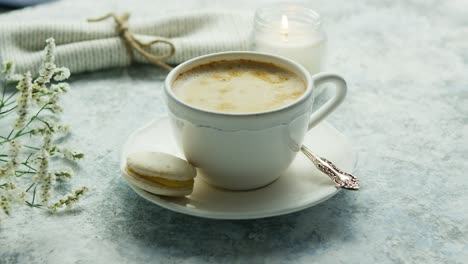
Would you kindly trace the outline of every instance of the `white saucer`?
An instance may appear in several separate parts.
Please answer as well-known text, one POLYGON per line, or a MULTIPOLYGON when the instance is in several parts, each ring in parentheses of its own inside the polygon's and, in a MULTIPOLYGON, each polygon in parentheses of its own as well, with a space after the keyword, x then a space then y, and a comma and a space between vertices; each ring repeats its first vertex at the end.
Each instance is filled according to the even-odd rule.
MULTIPOLYGON (((251 219, 275 216, 298 211, 318 204, 332 197, 339 191, 328 177, 317 170, 311 162, 299 152, 297 157, 284 174, 278 180, 267 186, 253 191, 230 191, 213 187, 204 182, 200 175, 195 178, 194 192, 185 198, 173 198, 154 195, 128 183, 133 190, 142 197, 160 206, 173 211, 195 216, 217 219, 251 219)), ((322 122, 310 131, 305 138, 304 144, 316 153, 332 161, 340 168, 346 171, 352 172, 356 161, 356 154, 353 150, 349 141, 346 137, 326 122, 322 122)), ((128 139, 123 148, 120 165, 121 173, 125 174, 126 157, 128 153, 143 150, 165 152, 183 158, 183 155, 176 145, 172 133, 168 118, 163 118, 151 122, 142 128, 135 131, 128 139)))

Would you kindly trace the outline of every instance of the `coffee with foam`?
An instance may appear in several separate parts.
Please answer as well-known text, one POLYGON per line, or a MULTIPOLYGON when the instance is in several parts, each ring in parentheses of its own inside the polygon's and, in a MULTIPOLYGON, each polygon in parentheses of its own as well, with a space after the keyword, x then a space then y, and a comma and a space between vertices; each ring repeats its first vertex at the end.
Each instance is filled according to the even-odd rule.
POLYGON ((277 109, 289 104, 297 99, 306 92, 306 87, 305 82, 296 74, 272 64, 247 60, 235 60, 231 61, 219 61, 197 66, 179 75, 174 82, 172 88, 175 95, 182 101, 187 104, 201 109, 215 112, 241 114, 262 112, 277 109))

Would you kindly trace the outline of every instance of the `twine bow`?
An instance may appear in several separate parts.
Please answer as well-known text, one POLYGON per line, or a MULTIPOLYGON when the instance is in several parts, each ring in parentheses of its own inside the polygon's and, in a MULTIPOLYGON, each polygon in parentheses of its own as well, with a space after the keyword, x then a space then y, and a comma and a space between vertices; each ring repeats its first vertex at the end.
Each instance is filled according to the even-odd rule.
POLYGON ((129 55, 134 62, 134 57, 133 50, 134 50, 144 57, 149 62, 159 66, 169 71, 173 69, 173 68, 163 61, 171 57, 175 52, 175 46, 169 41, 161 39, 157 39, 146 43, 144 43, 135 38, 133 34, 129 31, 128 22, 130 14, 126 13, 119 17, 114 13, 110 13, 102 17, 93 19, 88 19, 88 22, 99 22, 107 19, 112 17, 116 24, 116 28, 120 35, 124 41, 129 55), (143 49, 159 43, 167 44, 170 48, 169 54, 159 55, 155 55, 143 49))

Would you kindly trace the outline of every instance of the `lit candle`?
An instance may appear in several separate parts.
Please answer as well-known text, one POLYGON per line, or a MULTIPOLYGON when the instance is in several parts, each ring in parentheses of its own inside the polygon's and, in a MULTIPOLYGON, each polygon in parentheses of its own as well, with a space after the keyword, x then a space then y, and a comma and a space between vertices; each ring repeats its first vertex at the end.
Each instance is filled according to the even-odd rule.
POLYGON ((321 29, 321 20, 319 15, 314 11, 307 8, 294 6, 280 7, 268 7, 257 10, 255 18, 255 28, 253 38, 254 49, 257 51, 266 52, 283 56, 298 62, 302 65, 312 74, 320 72, 323 67, 326 49, 326 38, 325 34, 321 29))

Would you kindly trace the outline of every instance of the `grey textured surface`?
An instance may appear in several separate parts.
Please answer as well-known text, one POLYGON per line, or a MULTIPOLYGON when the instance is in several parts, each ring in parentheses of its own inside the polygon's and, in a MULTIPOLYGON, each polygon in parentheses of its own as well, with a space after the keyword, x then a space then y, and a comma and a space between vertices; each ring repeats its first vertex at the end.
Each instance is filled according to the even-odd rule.
MULTIPOLYGON (((328 120, 352 139, 360 155, 356 174, 361 177, 362 189, 357 192, 342 192, 323 204, 291 215, 252 221, 219 221, 202 219, 169 212, 140 198, 120 179, 118 166, 120 146, 133 130, 152 119, 166 114, 159 94, 165 74, 162 70, 140 66, 79 75, 72 77, 73 90, 66 102, 66 118, 72 126, 74 134, 70 143, 82 149, 87 156, 75 181, 84 183, 92 188, 92 194, 72 211, 52 217, 39 210, 21 210, 5 221, 0 233, 0 263, 314 263, 468 263, 468 197, 466 175, 468 168, 468 21, 466 1, 338 1, 317 1, 313 3, 326 18, 326 29, 330 38, 328 68, 344 75, 351 90, 346 101, 328 120)), ((74 9, 57 10, 54 5, 38 7, 30 12, 83 16, 81 12, 91 1, 70 1, 57 6, 77 5, 74 9)), ((119 11, 126 9, 123 1, 94 1, 96 9, 113 8, 119 11)), ((147 14, 144 2, 136 2, 128 9, 147 14)), ((184 7, 208 6, 209 1, 189 1, 184 7)))

